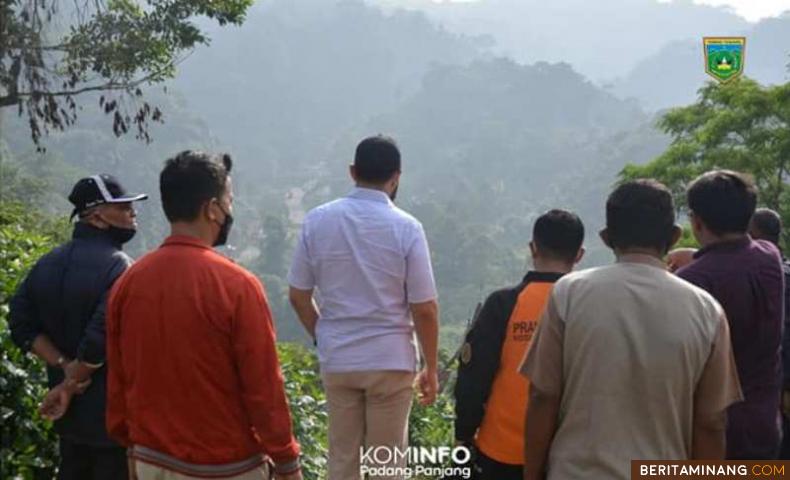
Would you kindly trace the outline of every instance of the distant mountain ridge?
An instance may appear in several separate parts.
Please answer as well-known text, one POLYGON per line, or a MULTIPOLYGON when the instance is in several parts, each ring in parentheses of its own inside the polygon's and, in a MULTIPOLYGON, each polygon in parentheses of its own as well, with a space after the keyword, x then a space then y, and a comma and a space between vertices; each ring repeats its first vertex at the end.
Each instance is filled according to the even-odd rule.
MULTIPOLYGON (((611 83, 611 91, 622 98, 636 98, 645 109, 656 110, 688 104, 695 100, 697 91, 707 81, 713 80, 704 72, 704 54, 702 46, 702 35, 698 38, 675 42, 666 46, 659 52, 643 60, 626 76, 611 83)), ((781 17, 764 20, 742 32, 735 32, 746 36, 745 74, 763 84, 776 84, 790 81, 790 73, 787 68, 790 63, 790 12, 781 17)))
POLYGON ((373 4, 416 9, 421 11, 454 33, 489 36, 495 41, 494 51, 524 63, 541 61, 570 63, 578 71, 595 81, 601 81, 626 75, 641 60, 657 52, 668 43, 700 36, 704 33, 735 33, 747 30, 751 24, 729 9, 696 4, 691 0, 660 2, 656 0, 482 0, 467 2, 435 2, 431 0, 369 0, 373 4))

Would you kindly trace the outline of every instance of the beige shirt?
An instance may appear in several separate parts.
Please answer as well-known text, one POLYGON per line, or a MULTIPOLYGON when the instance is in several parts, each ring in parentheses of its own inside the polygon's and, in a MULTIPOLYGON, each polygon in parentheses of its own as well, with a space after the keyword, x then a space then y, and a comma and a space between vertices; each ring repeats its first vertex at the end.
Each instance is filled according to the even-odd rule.
POLYGON ((731 404, 742 399, 737 373, 731 349, 728 325, 722 309, 711 295, 666 271, 662 262, 646 255, 629 255, 613 265, 583 271, 564 276, 555 286, 537 332, 520 370, 541 392, 562 396, 557 428, 549 453, 548 479, 629 479, 631 459, 688 459, 691 454, 693 417, 696 410, 702 413, 722 412, 731 404))

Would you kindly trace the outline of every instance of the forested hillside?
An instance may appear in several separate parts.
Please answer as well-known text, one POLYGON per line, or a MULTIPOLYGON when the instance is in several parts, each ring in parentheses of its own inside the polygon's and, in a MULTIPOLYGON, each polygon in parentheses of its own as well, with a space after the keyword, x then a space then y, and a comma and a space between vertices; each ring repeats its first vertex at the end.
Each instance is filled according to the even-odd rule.
POLYGON ((129 247, 136 256, 156 246, 167 232, 158 203, 157 174, 164 159, 183 148, 227 150, 236 158, 237 220, 227 253, 260 274, 266 283, 282 339, 304 338, 286 300, 286 274, 295 235, 304 211, 349 189, 347 167, 358 139, 376 132, 390 133, 398 139, 404 155, 404 177, 398 203, 423 220, 431 245, 443 307, 444 343, 454 346, 461 326, 489 290, 517 282, 528 266, 527 249, 533 218, 542 211, 555 206, 577 209, 588 224, 590 253, 586 265, 608 261, 595 233, 601 224, 602 197, 624 163, 648 161, 664 147, 663 137, 651 130, 652 120, 635 103, 619 100, 580 75, 570 64, 522 64, 490 54, 486 39, 452 34, 420 13, 399 10, 386 12, 373 5, 353 1, 282 0, 255 5, 243 27, 212 31, 212 47, 199 49, 183 62, 180 75, 163 92, 160 87, 149 92, 165 113, 165 124, 153 128, 150 146, 130 138, 116 139, 89 101, 76 128, 45 139, 46 155, 37 156, 26 134, 26 125, 7 114, 3 131, 13 163, 50 182, 50 195, 43 206, 51 212, 67 212, 63 195, 77 176, 100 170, 116 173, 132 188, 153 194, 140 208, 141 235, 129 247))

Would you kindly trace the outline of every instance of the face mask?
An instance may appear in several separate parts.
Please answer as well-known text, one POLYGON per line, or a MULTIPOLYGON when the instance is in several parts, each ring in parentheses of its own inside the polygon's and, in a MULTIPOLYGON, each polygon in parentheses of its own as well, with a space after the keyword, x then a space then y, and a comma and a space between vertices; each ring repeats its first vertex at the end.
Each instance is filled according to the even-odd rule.
POLYGON ((127 228, 117 227, 111 224, 107 230, 108 235, 113 239, 113 241, 119 244, 124 244, 131 240, 136 234, 136 229, 132 228, 127 228))
POLYGON ((116 243, 122 245, 130 241, 136 234, 136 228, 119 227, 100 217, 98 218, 108 225, 107 229, 105 230, 108 236, 116 243))
POLYGON ((233 217, 231 214, 226 212, 221 207, 221 209, 225 215, 225 220, 220 226, 220 230, 216 239, 213 245, 215 247, 224 245, 227 241, 233 222, 233 217))

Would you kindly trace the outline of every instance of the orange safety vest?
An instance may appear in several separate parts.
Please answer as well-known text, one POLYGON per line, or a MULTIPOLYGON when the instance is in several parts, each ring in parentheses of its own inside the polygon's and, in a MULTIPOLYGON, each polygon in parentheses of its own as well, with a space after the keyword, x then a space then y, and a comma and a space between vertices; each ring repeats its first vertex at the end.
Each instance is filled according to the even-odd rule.
POLYGON ((528 380, 524 377, 518 371, 538 325, 539 320, 550 294, 553 282, 533 282, 527 284, 518 297, 512 313, 509 319, 501 354, 500 365, 492 385, 490 395, 486 404, 485 414, 476 437, 477 447, 487 456, 501 463, 517 465, 524 463, 524 427, 528 397, 528 380))

